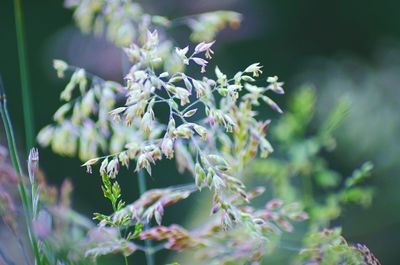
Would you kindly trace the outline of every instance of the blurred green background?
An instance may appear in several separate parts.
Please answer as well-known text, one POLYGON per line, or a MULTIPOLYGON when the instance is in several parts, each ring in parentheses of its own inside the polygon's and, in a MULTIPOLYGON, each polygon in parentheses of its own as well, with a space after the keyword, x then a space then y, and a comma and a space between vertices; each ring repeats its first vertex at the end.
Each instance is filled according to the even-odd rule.
MULTIPOLYGON (((374 175, 369 184, 376 186, 376 195, 371 209, 352 208, 346 209, 342 218, 337 223, 343 224, 345 236, 351 241, 367 244, 383 264, 398 264, 400 254, 397 250, 400 234, 400 195, 398 191, 400 166, 400 114, 400 34, 399 1, 348 0, 330 1, 305 0, 301 1, 275 0, 252 0, 158 1, 140 1, 150 13, 174 17, 212 10, 225 9, 235 10, 243 14, 244 18, 241 28, 235 31, 228 29, 221 33, 217 38, 215 62, 228 73, 233 73, 254 62, 261 62, 267 75, 277 75, 284 81, 288 97, 280 97, 280 104, 284 107, 287 99, 300 85, 307 82, 315 85, 319 98, 316 116, 320 118, 344 95, 351 99, 352 106, 349 116, 341 128, 337 131, 338 147, 334 153, 328 154, 333 168, 346 174, 366 160, 370 160, 375 164, 374 175)), ((37 131, 52 120, 52 115, 59 105, 59 94, 65 82, 57 79, 51 65, 53 57, 63 59, 72 64, 84 67, 106 78, 121 81, 121 54, 105 41, 82 35, 73 25, 71 12, 63 8, 62 1, 47 0, 29 1, 24 0, 23 4, 34 113, 34 123, 37 131)), ((80 212, 89 215, 94 211, 107 211, 100 189, 100 179, 95 175, 86 175, 78 160, 57 156, 47 149, 41 151, 41 165, 50 183, 59 185, 65 177, 71 178, 74 184, 74 208, 80 212)), ((2 0, 0 4, 0 69, 7 91, 9 106, 20 148, 24 147, 23 122, 15 28, 12 1, 2 0)), ((189 178, 178 178, 172 164, 163 163, 148 182, 150 188, 189 181, 189 178)), ((130 190, 125 190, 127 201, 133 201, 138 195, 135 177, 125 176, 123 182, 130 190)), ((176 34, 179 43, 185 43, 185 30, 178 30, 176 34)))

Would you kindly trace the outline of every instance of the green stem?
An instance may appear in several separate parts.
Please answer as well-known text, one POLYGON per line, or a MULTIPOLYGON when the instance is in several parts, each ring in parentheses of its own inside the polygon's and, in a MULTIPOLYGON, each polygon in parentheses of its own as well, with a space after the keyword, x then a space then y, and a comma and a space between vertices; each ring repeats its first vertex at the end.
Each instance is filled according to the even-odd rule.
POLYGON ((27 57, 26 55, 25 38, 21 0, 14 0, 14 7, 15 19, 17 42, 19 63, 21 84, 22 90, 22 95, 23 111, 25 131, 26 143, 27 150, 33 147, 34 141, 34 132, 35 134, 33 119, 33 110, 31 100, 30 80, 29 75, 27 57))
POLYGON ((41 261, 39 249, 36 238, 32 231, 32 226, 31 222, 32 218, 32 211, 29 194, 28 194, 24 184, 23 174, 21 166, 19 159, 10 117, 8 113, 6 101, 6 97, 4 92, 4 88, 0 77, 0 112, 6 135, 12 163, 18 175, 18 188, 20 197, 23 205, 23 209, 25 214, 25 219, 29 238, 31 245, 35 258, 35 264, 41 264, 41 261))
MULTIPOLYGON (((154 259, 154 257, 152 249, 152 245, 150 240, 145 240, 145 243, 146 249, 149 250, 145 252, 146 258, 146 264, 149 265, 153 265, 155 264, 154 259)), ((146 192, 147 188, 146 186, 146 182, 145 173, 143 169, 140 169, 138 173, 138 177, 139 191, 141 195, 146 192)), ((149 226, 147 223, 145 226, 146 231, 149 227, 149 226)))

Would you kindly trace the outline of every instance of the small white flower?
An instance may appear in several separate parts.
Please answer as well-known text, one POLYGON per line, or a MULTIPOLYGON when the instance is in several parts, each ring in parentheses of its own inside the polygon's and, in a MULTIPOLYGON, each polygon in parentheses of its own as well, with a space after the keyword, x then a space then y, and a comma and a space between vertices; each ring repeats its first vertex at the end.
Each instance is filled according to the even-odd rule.
POLYGON ((163 153, 168 159, 172 159, 174 155, 173 145, 173 141, 172 139, 168 137, 164 137, 162 141, 161 148, 161 149, 163 153))
POLYGON ((175 48, 176 54, 180 57, 178 58, 185 59, 186 57, 186 55, 189 49, 189 48, 187 45, 185 48, 181 49, 177 47, 175 48))
POLYGON ((65 71, 69 68, 68 67, 67 63, 61 60, 53 60, 53 66, 57 72, 57 76, 60 78, 63 78, 64 76, 65 71))
POLYGON ((274 77, 268 77, 267 81, 269 84, 269 86, 267 88, 278 94, 284 94, 284 91, 282 87, 283 87, 284 83, 282 82, 278 82, 278 77, 276 76, 272 76, 274 77))
POLYGON ((253 77, 258 77, 262 72, 261 68, 263 67, 259 64, 261 63, 255 63, 247 67, 244 71, 244 72, 248 73, 252 73, 253 75, 253 77))

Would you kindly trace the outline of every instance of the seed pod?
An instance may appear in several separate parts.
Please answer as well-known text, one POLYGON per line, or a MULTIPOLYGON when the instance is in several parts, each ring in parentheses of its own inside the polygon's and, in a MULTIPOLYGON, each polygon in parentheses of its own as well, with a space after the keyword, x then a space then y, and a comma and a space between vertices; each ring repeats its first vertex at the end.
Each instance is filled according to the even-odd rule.
POLYGON ((219 203, 216 204, 215 203, 211 210, 211 215, 212 215, 216 214, 219 210, 221 208, 219 203))
POLYGON ((57 71, 57 75, 59 78, 63 78, 64 76, 65 71, 68 69, 68 64, 61 60, 53 60, 53 66, 56 71, 57 71))
POLYGON ((282 110, 273 100, 266 96, 263 96, 262 98, 264 102, 268 104, 271 108, 281 114, 284 112, 282 110))
POLYGON ((200 135, 201 139, 205 141, 206 139, 207 141, 207 129, 199 125, 195 124, 193 127, 193 128, 196 132, 196 133, 200 135))
POLYGON ((173 142, 173 140, 172 139, 168 137, 164 137, 162 141, 161 148, 162 153, 169 159, 172 159, 174 155, 173 142))
POLYGON ((210 189, 212 184, 213 183, 213 179, 215 174, 215 170, 214 172, 213 168, 209 167, 208 170, 208 172, 206 178, 207 184, 210 189))
POLYGON ((108 163, 108 158, 105 158, 102 162, 100 168, 100 173, 102 176, 106 175, 106 170, 108 163))
POLYGON ((199 163, 196 163, 195 168, 195 181, 198 188, 201 189, 202 184, 204 180, 206 177, 205 172, 199 163))
POLYGON ((188 111, 183 115, 183 117, 188 118, 194 115, 197 111, 197 109, 193 109, 188 111))

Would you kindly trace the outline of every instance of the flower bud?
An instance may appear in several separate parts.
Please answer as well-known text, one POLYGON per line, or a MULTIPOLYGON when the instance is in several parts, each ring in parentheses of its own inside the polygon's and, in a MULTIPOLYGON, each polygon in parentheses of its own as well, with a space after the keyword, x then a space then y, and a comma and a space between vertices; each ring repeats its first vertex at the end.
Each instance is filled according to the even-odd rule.
POLYGON ((162 141, 161 148, 162 152, 168 159, 172 159, 174 155, 173 142, 173 140, 172 139, 168 137, 164 137, 162 141))

